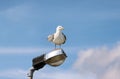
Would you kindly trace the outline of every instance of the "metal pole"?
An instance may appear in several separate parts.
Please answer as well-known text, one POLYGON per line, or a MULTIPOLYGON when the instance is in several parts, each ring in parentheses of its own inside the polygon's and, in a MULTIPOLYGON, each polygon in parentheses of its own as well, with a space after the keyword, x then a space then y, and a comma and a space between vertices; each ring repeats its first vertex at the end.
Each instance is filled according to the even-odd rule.
POLYGON ((27 75, 28 75, 29 79, 33 79, 33 76, 35 69, 32 67, 27 75))

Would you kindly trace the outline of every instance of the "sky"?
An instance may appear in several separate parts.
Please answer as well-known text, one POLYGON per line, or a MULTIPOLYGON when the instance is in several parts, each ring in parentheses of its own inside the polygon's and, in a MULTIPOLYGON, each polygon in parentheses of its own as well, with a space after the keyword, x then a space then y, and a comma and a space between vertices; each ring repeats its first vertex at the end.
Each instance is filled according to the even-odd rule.
POLYGON ((68 56, 65 62, 61 65, 57 67, 52 67, 48 65, 38 71, 34 72, 34 79, 91 79, 120 79, 120 62, 119 64, 120 58, 120 1, 118 0, 61 0, 57 1, 55 0, 0 0, 0 63, 0 79, 28 79, 27 74, 29 70, 32 65, 32 59, 42 54, 47 53, 54 49, 54 44, 47 41, 47 36, 55 32, 57 26, 60 25, 64 27, 63 33, 66 35, 67 39, 66 43, 62 47, 62 48, 68 56))

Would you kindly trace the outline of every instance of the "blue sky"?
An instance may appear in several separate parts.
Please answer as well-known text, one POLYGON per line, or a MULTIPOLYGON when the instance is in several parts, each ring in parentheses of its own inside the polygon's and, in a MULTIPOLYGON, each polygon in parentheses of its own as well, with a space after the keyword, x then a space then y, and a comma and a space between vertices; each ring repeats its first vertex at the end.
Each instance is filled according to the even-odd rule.
POLYGON ((56 68, 48 66, 37 72, 35 76, 37 78, 47 79, 49 78, 56 79, 60 79, 62 75, 64 78, 74 79, 72 78, 79 79, 120 79, 120 76, 117 74, 120 74, 120 65, 118 61, 120 60, 120 32, 120 1, 118 0, 62 0, 58 1, 54 0, 17 0, 1 0, 0 3, 0 63, 1 61, 0 68, 0 78, 5 79, 25 79, 28 71, 32 64, 32 58, 42 54, 50 51, 54 48, 53 44, 47 41, 47 36, 55 32, 55 30, 58 25, 62 25, 65 30, 63 31, 67 37, 67 41, 62 47, 68 56, 68 57, 64 64, 56 68), (56 76, 53 75, 56 74, 56 76))

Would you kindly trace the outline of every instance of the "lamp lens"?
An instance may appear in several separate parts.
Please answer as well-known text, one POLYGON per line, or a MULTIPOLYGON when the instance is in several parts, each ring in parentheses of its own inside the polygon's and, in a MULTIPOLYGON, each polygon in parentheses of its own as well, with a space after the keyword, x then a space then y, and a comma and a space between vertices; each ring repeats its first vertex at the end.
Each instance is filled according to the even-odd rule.
POLYGON ((46 63, 52 66, 58 66, 62 64, 65 60, 66 56, 63 54, 56 56, 51 58, 46 61, 46 63))
POLYGON ((62 49, 57 49, 59 50, 55 50, 46 55, 46 61, 45 62, 50 65, 53 66, 58 66, 62 64, 65 60, 67 56, 66 55, 62 49))

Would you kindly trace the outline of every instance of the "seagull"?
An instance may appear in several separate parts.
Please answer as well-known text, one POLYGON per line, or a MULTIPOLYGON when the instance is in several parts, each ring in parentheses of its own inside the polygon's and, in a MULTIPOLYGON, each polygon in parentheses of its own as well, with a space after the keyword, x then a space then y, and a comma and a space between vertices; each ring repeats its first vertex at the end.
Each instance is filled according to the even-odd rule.
POLYGON ((62 34, 62 30, 64 30, 63 26, 59 26, 56 28, 56 32, 55 33, 48 36, 48 41, 49 41, 55 44, 55 49, 57 44, 58 45, 60 46, 61 49, 61 44, 64 44, 66 41, 66 36, 65 36, 63 32, 62 34))

